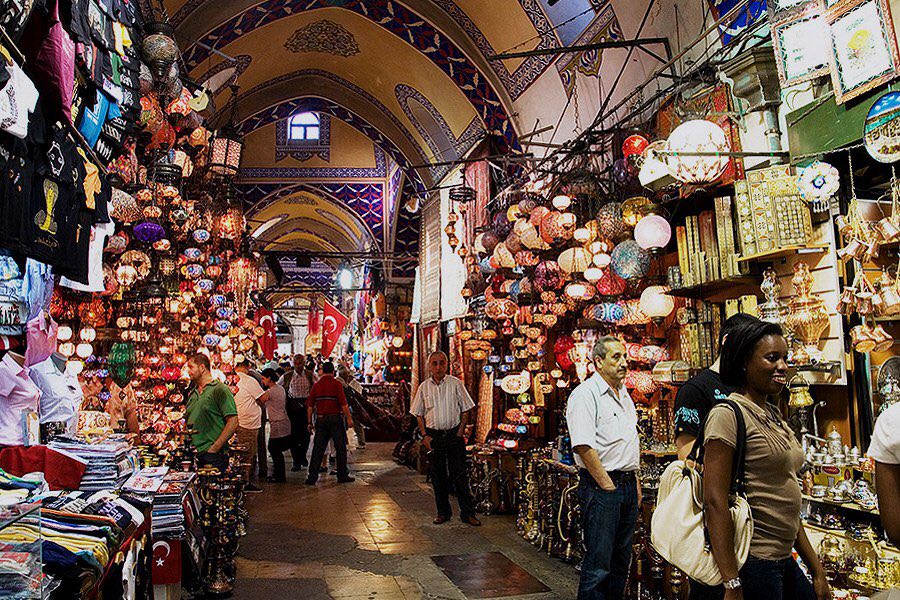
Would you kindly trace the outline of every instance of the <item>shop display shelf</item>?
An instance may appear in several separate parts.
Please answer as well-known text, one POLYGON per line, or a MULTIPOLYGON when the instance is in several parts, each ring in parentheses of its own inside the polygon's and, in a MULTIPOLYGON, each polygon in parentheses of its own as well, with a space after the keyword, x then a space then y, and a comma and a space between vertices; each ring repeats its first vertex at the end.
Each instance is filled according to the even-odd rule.
POLYGON ((745 293, 757 293, 759 284, 759 278, 752 276, 736 276, 710 281, 690 287, 673 288, 666 293, 670 296, 706 300, 711 302, 722 301, 729 298, 737 297, 745 293))
POLYGON ((744 262, 768 260, 786 257, 795 254, 817 254, 827 251, 831 246, 830 244, 820 243, 801 246, 790 246, 771 251, 748 255, 743 255, 738 258, 738 262, 744 262))
MULTIPOLYGON (((804 527, 822 534, 831 535, 847 540, 854 540, 843 530, 828 529, 817 524, 804 521, 804 527)), ((894 553, 900 553, 900 548, 884 540, 877 540, 876 545, 879 549, 888 551, 894 553)))
POLYGON ((822 362, 800 365, 788 365, 799 372, 808 372, 829 373, 836 376, 840 375, 840 371, 843 366, 843 363, 839 361, 820 361, 822 362))
POLYGON ((824 498, 816 498, 806 494, 801 495, 804 500, 828 506, 866 514, 880 516, 878 509, 870 510, 865 508, 854 502, 849 502, 839 503, 828 500, 824 498))

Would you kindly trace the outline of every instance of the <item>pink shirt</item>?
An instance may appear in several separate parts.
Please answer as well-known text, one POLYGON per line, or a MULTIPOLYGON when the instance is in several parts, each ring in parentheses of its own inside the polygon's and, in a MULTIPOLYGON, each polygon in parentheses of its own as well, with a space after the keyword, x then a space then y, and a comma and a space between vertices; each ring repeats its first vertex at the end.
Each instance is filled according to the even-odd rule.
POLYGON ((25 365, 29 367, 45 361, 56 349, 58 324, 48 315, 41 310, 37 316, 25 324, 27 344, 25 356, 25 365))
POLYGON ((24 445, 25 437, 22 413, 30 411, 37 412, 41 393, 39 389, 29 377, 29 370, 15 361, 11 354, 7 353, 0 363, 0 445, 24 445))

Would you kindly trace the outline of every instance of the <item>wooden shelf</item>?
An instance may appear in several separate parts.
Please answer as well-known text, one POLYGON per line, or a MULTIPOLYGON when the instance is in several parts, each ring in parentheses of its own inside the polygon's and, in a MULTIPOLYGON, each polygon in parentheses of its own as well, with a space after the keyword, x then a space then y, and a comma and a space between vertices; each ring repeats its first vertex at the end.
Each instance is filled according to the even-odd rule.
MULTIPOLYGON (((832 535, 848 540, 853 540, 845 531, 840 529, 836 530, 826 528, 814 523, 808 521, 804 521, 804 526, 810 529, 823 534, 832 535)), ((879 548, 896 553, 900 552, 900 548, 884 540, 876 540, 876 544, 879 548)))
POLYGON ((649 450, 641 450, 641 455, 644 456, 659 458, 676 458, 678 455, 677 451, 663 452, 657 452, 649 450))
POLYGON ((788 365, 799 372, 810 372, 829 373, 836 376, 840 376, 840 371, 843 366, 843 363, 839 361, 823 361, 815 364, 799 365, 788 365))
POLYGON ((724 298, 736 298, 744 292, 755 294, 758 290, 759 278, 751 276, 736 276, 710 281, 697 285, 688 287, 674 288, 667 292, 670 296, 695 299, 713 299, 726 292, 724 298))
POLYGON ((738 257, 738 262, 745 262, 757 260, 764 260, 784 257, 795 254, 811 254, 824 252, 830 248, 830 244, 819 243, 821 244, 813 244, 802 246, 790 246, 766 252, 743 256, 738 257))

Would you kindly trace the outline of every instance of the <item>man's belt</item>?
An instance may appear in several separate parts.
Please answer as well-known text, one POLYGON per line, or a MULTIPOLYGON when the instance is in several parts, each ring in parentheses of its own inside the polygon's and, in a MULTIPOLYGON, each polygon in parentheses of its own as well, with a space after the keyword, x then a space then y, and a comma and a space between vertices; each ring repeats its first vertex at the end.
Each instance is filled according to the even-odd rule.
MULTIPOLYGON (((636 471, 626 471, 615 470, 606 472, 616 486, 623 482, 626 482, 636 477, 636 471)), ((587 469, 581 468, 579 470, 579 474, 582 479, 592 483, 596 483, 593 477, 587 469)))

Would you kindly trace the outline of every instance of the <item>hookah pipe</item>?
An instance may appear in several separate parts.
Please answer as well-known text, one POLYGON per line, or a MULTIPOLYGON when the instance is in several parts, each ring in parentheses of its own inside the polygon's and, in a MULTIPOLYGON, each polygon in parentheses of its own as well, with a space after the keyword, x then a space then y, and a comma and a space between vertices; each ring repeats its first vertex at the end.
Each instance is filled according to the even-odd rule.
POLYGON ((561 541, 565 543, 564 559, 568 562, 572 559, 573 552, 572 535, 567 536, 562 527, 562 514, 564 506, 568 508, 566 516, 568 529, 572 530, 572 515, 573 511, 572 507, 573 503, 569 501, 569 494, 579 486, 579 478, 576 474, 574 478, 574 483, 568 486, 563 492, 557 515, 557 530, 561 541))

